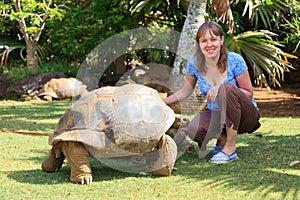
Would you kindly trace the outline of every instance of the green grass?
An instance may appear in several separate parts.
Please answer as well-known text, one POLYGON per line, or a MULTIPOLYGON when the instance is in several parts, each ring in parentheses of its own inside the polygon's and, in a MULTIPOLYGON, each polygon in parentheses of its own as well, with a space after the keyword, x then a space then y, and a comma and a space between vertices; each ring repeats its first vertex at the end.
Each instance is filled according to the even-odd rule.
MULTIPOLYGON (((138 199, 228 199, 232 200, 249 199, 300 199, 300 167, 289 168, 288 164, 292 161, 300 159, 300 118, 268 117, 263 116, 261 120, 262 126, 257 132, 250 135, 238 135, 237 148, 240 159, 224 165, 215 165, 207 162, 210 156, 203 159, 197 158, 197 153, 184 155, 176 161, 176 165, 179 169, 170 177, 154 177, 149 173, 132 174, 118 171, 105 166, 95 159, 90 159, 93 171, 93 184, 89 186, 73 184, 69 180, 70 167, 66 163, 58 173, 46 173, 41 170, 41 164, 48 154, 50 147, 47 143, 48 138, 44 136, 30 136, 1 132, 0 159, 0 199, 138 199), (263 137, 255 137, 259 132, 263 137)), ((4 100, 0 102, 0 128, 9 128, 19 130, 52 132, 64 111, 71 105, 72 101, 63 101, 47 102, 35 100, 24 102, 4 100)))

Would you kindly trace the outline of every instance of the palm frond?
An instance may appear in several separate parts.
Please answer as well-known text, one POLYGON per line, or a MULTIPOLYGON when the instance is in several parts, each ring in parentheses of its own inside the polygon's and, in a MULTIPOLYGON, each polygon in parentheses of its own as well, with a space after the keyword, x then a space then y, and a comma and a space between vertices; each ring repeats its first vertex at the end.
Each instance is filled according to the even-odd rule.
POLYGON ((249 31, 235 36, 227 37, 226 44, 229 50, 236 52, 241 54, 253 69, 254 73, 255 82, 259 85, 263 85, 268 87, 268 82, 275 86, 280 86, 280 82, 284 80, 284 73, 288 71, 293 68, 292 64, 288 60, 292 58, 297 58, 296 56, 283 52, 279 47, 284 46, 279 42, 274 40, 271 38, 278 35, 269 31, 249 31), (266 78, 266 74, 269 78, 269 82, 266 78))
POLYGON ((242 16, 245 16, 248 11, 248 17, 255 26, 258 27, 261 23, 263 24, 265 28, 272 28, 272 26, 271 22, 275 22, 275 24, 277 20, 274 19, 274 15, 275 17, 277 12, 278 15, 282 11, 287 9, 288 5, 286 5, 285 1, 279 0, 274 0, 270 1, 266 0, 246 0, 243 13, 242 16))
POLYGON ((17 46, 5 46, 5 50, 2 53, 1 60, 0 64, 2 65, 6 65, 8 64, 8 60, 10 53, 17 49, 21 50, 20 51, 19 53, 22 60, 25 60, 22 58, 24 58, 22 54, 23 50, 24 48, 25 50, 25 46, 19 45, 15 45, 17 46))
MULTIPOLYGON (((14 51, 19 50, 19 54, 20 58, 24 61, 26 61, 26 53, 23 52, 27 49, 26 48, 24 44, 20 44, 18 45, 14 45, 10 46, 6 45, 0 46, 3 50, 0 55, 1 57, 0 61, 0 65, 8 65, 8 63, 9 55, 14 51)), ((47 49, 44 47, 40 45, 38 45, 37 48, 38 60, 39 64, 42 64, 42 61, 46 58, 47 54, 47 49)))
POLYGON ((143 0, 145 1, 133 2, 133 3, 132 7, 130 9, 131 13, 139 12, 151 1, 149 0, 143 0))

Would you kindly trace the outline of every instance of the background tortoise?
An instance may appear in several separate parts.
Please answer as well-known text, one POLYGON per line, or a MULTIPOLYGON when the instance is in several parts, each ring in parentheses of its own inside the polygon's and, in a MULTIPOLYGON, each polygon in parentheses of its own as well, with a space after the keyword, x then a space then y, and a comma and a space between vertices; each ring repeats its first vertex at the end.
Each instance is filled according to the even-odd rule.
POLYGON ((45 100, 50 101, 54 99, 62 100, 63 99, 70 99, 75 98, 73 99, 78 99, 88 93, 88 91, 86 88, 87 86, 82 83, 82 82, 75 78, 69 77, 71 78, 53 78, 44 84, 38 96, 45 100))
POLYGON ((118 87, 104 87, 90 92, 74 103, 65 113, 61 118, 53 134, 49 136, 49 143, 52 147, 50 154, 46 160, 42 163, 42 169, 47 172, 56 172, 61 168, 65 155, 69 161, 71 169, 70 181, 89 184, 92 182, 92 172, 89 163, 88 157, 92 156, 99 159, 139 155, 147 155, 147 164, 151 166, 151 170, 154 175, 170 176, 177 154, 177 147, 172 138, 164 133, 171 127, 175 119, 174 111, 164 103, 156 90, 139 84, 128 84, 118 87))

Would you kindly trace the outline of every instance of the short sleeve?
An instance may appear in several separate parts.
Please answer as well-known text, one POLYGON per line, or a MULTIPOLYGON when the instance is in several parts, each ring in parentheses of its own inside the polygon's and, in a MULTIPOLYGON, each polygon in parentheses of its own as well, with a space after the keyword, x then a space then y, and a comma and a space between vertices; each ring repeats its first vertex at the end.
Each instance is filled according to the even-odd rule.
POLYGON ((197 73, 196 63, 196 59, 195 57, 189 60, 187 65, 186 70, 188 74, 194 77, 197 77, 196 73, 197 73))
MULTIPOLYGON (((231 52, 232 54, 232 56, 229 56, 229 59, 232 59, 231 61, 233 61, 233 65, 229 64, 229 66, 232 66, 233 68, 233 72, 235 77, 237 77, 244 73, 244 72, 248 70, 248 68, 245 61, 242 56, 236 53, 231 52)), ((229 61, 230 64, 230 60, 229 61)))

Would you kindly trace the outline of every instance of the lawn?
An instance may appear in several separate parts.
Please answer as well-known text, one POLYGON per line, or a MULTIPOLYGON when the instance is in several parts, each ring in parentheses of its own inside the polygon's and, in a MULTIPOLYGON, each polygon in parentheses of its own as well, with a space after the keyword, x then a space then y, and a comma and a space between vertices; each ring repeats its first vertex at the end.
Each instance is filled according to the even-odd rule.
MULTIPOLYGON (((173 172, 173 177, 155 177, 148 173, 125 173, 107 167, 94 158, 90 159, 93 171, 93 184, 89 186, 74 184, 69 181, 70 168, 69 164, 64 164, 61 170, 57 173, 46 173, 41 170, 41 164, 48 154, 51 147, 47 144, 48 137, 42 136, 35 136, 19 135, 0 131, 1 136, 0 157, 0 191, 0 199, 108 199, 210 199, 214 200, 226 199, 230 200, 251 199, 300 199, 300 167, 289 167, 290 161, 300 160, 300 118, 284 117, 270 117, 262 116, 261 120, 262 126, 257 132, 249 135, 238 135, 237 148, 240 159, 227 164, 217 165, 207 162, 211 155, 209 155, 203 159, 198 158, 197 153, 191 154, 185 154, 176 161, 176 166, 178 170, 173 172)), ((0 128, 7 128, 19 130, 52 132, 64 111, 71 105, 72 101, 60 101, 48 102, 37 100, 23 102, 3 99, 0 103, 0 128)))

